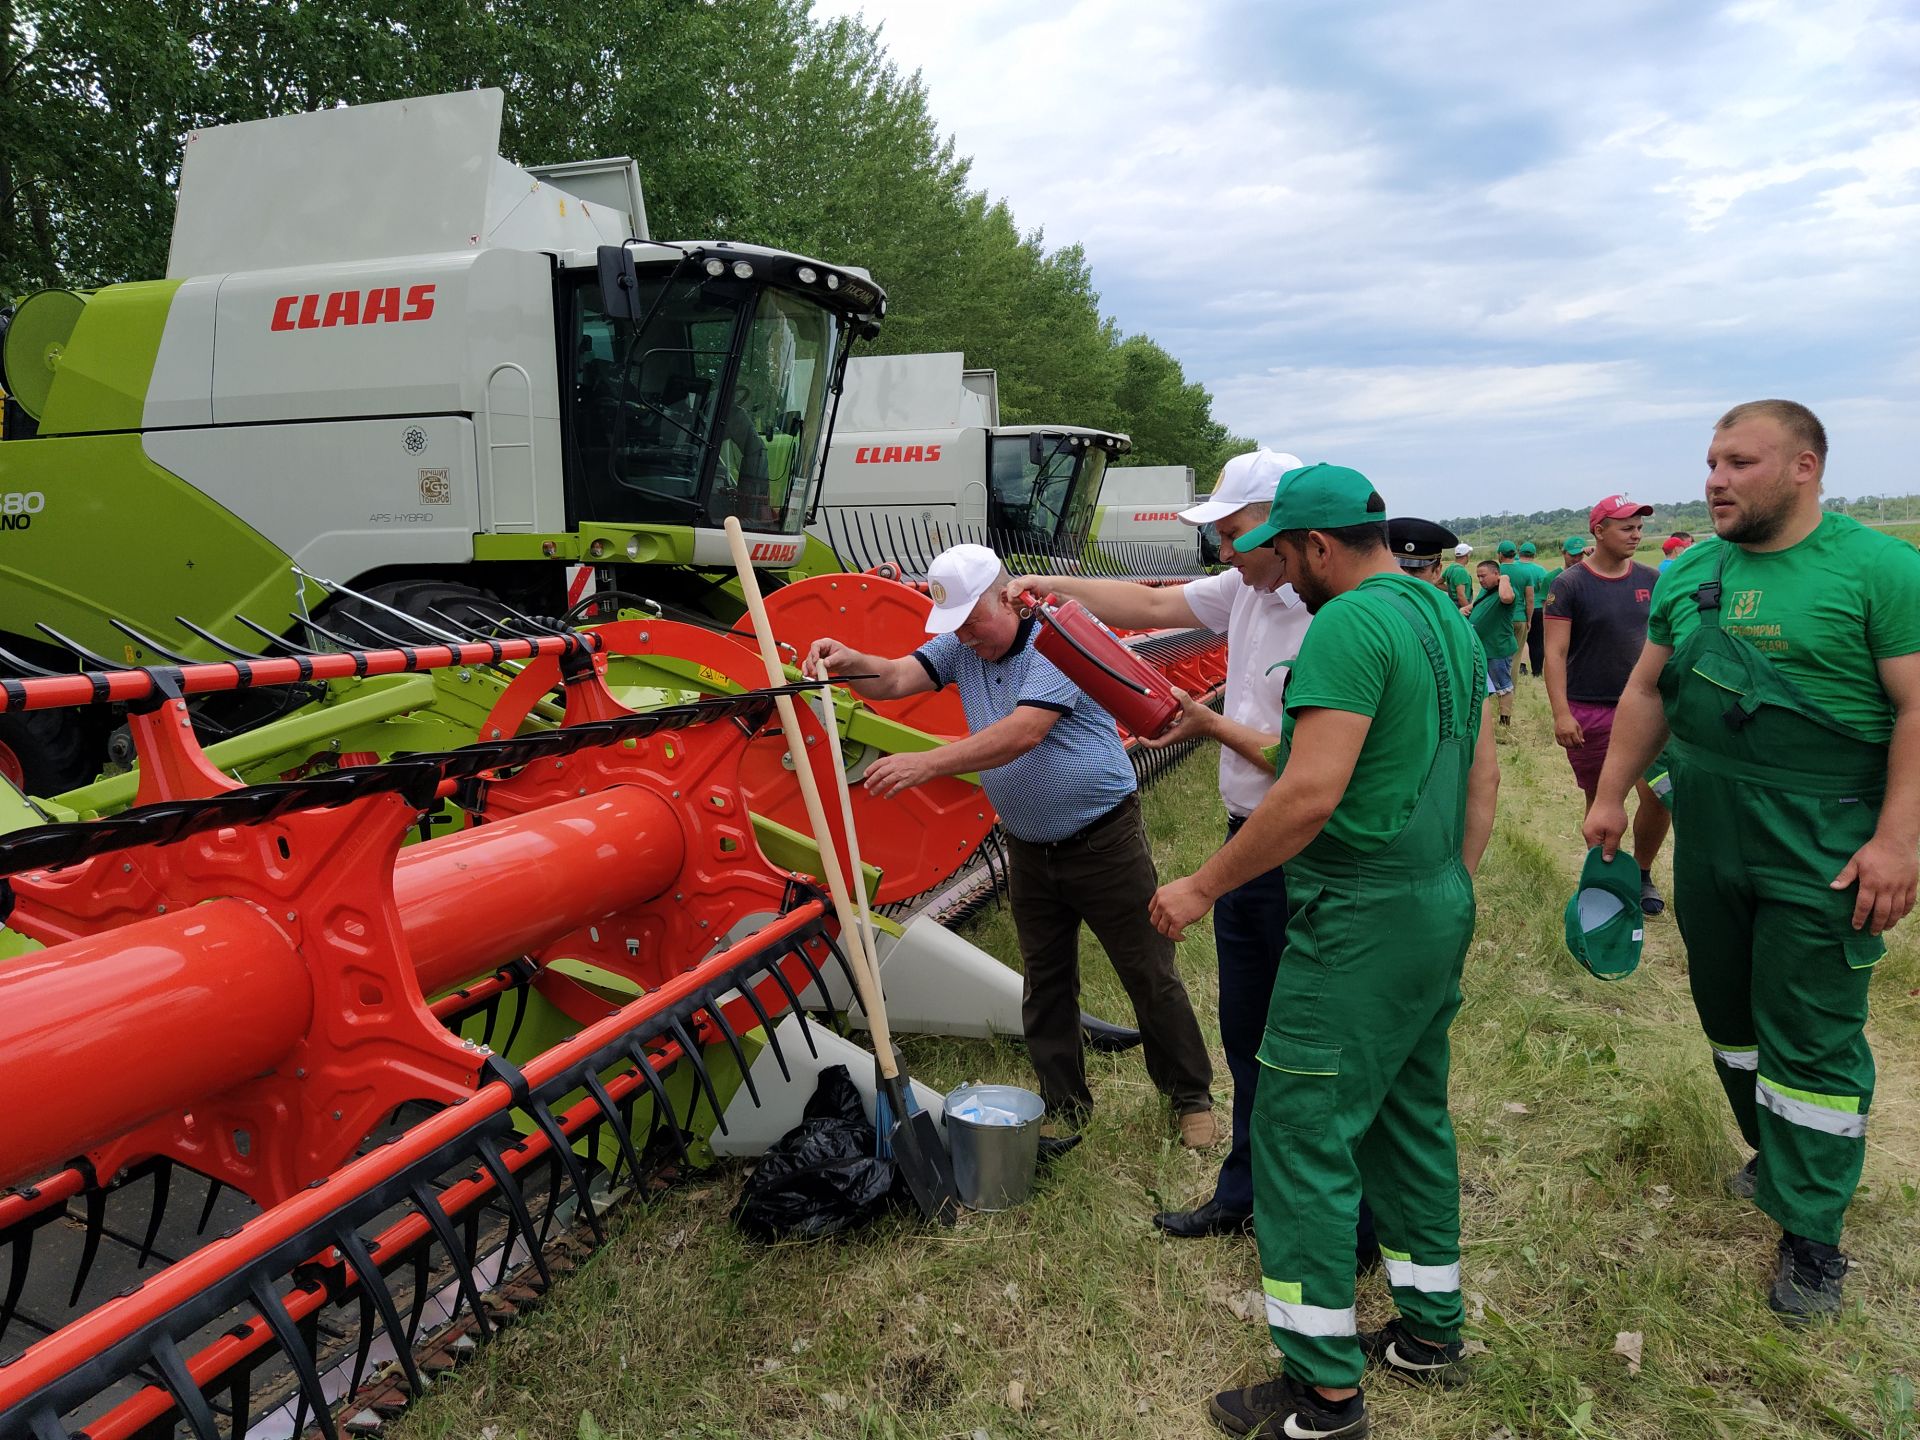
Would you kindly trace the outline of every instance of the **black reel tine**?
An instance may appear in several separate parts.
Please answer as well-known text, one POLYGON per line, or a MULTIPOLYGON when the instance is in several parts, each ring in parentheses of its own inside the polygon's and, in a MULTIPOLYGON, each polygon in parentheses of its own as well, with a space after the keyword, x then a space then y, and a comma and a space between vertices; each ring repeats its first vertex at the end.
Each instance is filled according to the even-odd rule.
POLYGON ((24 659, 0 646, 0 662, 23 675, 38 678, 59 678, 69 673, 49 669, 24 659))
MULTIPOLYGON (((311 1348, 299 1333, 291 1316, 264 1273, 255 1273, 251 1288, 251 1297, 255 1307, 267 1324, 296 1374, 303 1403, 310 1408, 327 1440, 339 1440, 311 1348)), ((303 1417, 296 1415, 294 1430, 296 1435, 304 1432, 303 1417)))
POLYGON ((660 1116, 673 1140, 682 1163, 690 1163, 690 1157, 681 1125, 664 1085, 649 1056, 639 1041, 635 1039, 629 1042, 629 1052, 642 1078, 653 1098, 656 1114, 660 1116))
POLYGON ((734 1057, 751 1100, 757 1108, 761 1105, 760 1095, 750 1073, 751 1068, 746 1058, 738 1037, 726 1020, 717 1000, 710 1000, 704 1008, 721 1034, 734 1057))
POLYGON ((412 1270, 411 1294, 404 1342, 410 1347, 416 1344, 430 1294, 431 1258, 427 1247, 419 1244, 408 1257, 412 1270))
POLYGON ((777 960, 767 971, 787 998, 791 1012, 797 1018, 801 1035, 807 1046, 809 1052, 815 1059, 819 1059, 819 1052, 812 1036, 808 1021, 798 995, 784 974, 780 964, 777 960))
POLYGON ((153 1166, 153 1192, 151 1200, 151 1211, 136 1262, 136 1269, 143 1269, 154 1252, 154 1247, 170 1195, 173 1166, 172 1160, 161 1158, 153 1166))
POLYGON ((166 647, 120 619, 107 616, 107 624, 138 644, 169 661, 180 665, 202 663, 193 658, 181 654, 166 647))
POLYGON ((571 1145, 548 1106, 537 1098, 530 1097, 523 1105, 533 1116, 574 1185, 579 1207, 586 1219, 597 1243, 604 1243, 606 1238, 604 1227, 593 1206, 586 1175, 571 1145))
POLYGON ((173 1338, 163 1332, 155 1334, 151 1342, 150 1353, 163 1383, 198 1440, 221 1440, 215 1417, 202 1392, 193 1379, 173 1338))
POLYGON ((263 655, 246 651, 228 643, 201 626, 183 616, 176 614, 173 618, 179 624, 196 636, 232 658, 249 661, 257 661, 267 658, 263 655))
MULTIPOLYGON (((755 981, 743 980, 739 988, 739 993, 753 1011, 784 1080, 791 1084, 792 1076, 781 1047, 776 1037, 774 1024, 755 993, 755 981)), ((776 957, 774 963, 778 965, 780 957, 776 957)))
POLYGON ((427 1221, 455 1269, 455 1278, 458 1291, 473 1314, 482 1340, 491 1339, 494 1324, 482 1306, 479 1293, 473 1282, 474 1257, 462 1243, 449 1216, 424 1181, 419 1181, 410 1192, 416 1207, 427 1221))
POLYGON ((669 1031, 681 1046, 684 1057, 692 1067, 699 1087, 704 1090, 714 1112, 718 1129, 723 1135, 728 1133, 728 1128, 718 1096, 704 1061, 700 1045, 680 1019, 676 1018, 670 1022, 669 1031))
POLYGON ((97 654, 41 621, 34 621, 35 627, 80 659, 88 666, 105 671, 123 670, 127 667, 122 663, 97 654))
POLYGON ((535 1244, 535 1228, 517 1177, 510 1172, 496 1144, 490 1136, 483 1135, 476 1138, 476 1148, 481 1164, 494 1183, 510 1212, 511 1222, 503 1253, 502 1266, 495 1287, 505 1283, 511 1256, 515 1228, 525 1235, 544 1289, 551 1289, 552 1281, 541 1248, 535 1244))
POLYGON ((30 1420, 33 1440, 72 1440, 70 1433, 50 1405, 43 1405, 33 1412, 30 1420))
POLYGON ((361 652, 373 648, 351 640, 321 625, 309 617, 294 614, 290 611, 288 616, 311 632, 319 635, 347 653, 361 652))
POLYGON ((547 1157, 547 1203, 542 1216, 538 1244, 543 1251, 549 1241, 557 1216, 564 1172, 558 1156, 550 1151, 547 1157))
POLYGON ((245 615, 236 613, 233 618, 238 622, 273 645, 298 656, 315 657, 329 652, 312 649, 289 638, 274 633, 245 615))
POLYGON ((383 1276, 371 1256, 364 1241, 351 1225, 343 1225, 335 1235, 335 1243, 365 1293, 370 1294, 388 1334, 412 1394, 416 1397, 425 1393, 426 1383, 418 1367, 392 1295, 383 1276))
POLYGON ((4 1296, 0 1298, 0 1339, 3 1339, 16 1311, 25 1283, 29 1267, 34 1229, 30 1223, 18 1229, 9 1241, 11 1253, 8 1282, 4 1296))
MULTIPOLYGON (((860 990, 843 950, 834 937, 822 935, 822 939, 827 946, 829 953, 838 964, 848 984, 850 1006, 860 1004, 860 990)), ((806 951, 805 944, 795 945, 791 951, 808 971, 824 1004, 831 1008, 830 994, 818 967, 806 951)), ((879 980, 876 973, 875 984, 879 980)))
POLYGON ((496 991, 487 999, 482 1008, 483 1032, 480 1042, 483 1046, 491 1048, 494 1034, 498 1022, 502 992, 496 991))
MULTIPOLYGON (((597 1074, 589 1070, 583 1078, 583 1085, 601 1111, 605 1121, 614 1134, 622 1158, 628 1167, 633 1184, 637 1188, 644 1182, 644 1171, 627 1125, 622 1122, 617 1107, 597 1074)), ((609 1186, 616 1177, 615 1172, 609 1171, 609 1186)))
POLYGON ((219 1192, 224 1188, 222 1182, 208 1176, 208 1188, 196 1229, 196 1236, 204 1235, 211 1220, 219 1192))
POLYGON ((500 1054, 511 1056, 528 1009, 528 983, 524 981, 512 991, 515 999, 515 1009, 504 1044, 497 1048, 500 1054))
POLYGON ((244 1437, 250 1427, 251 1413, 251 1386, 254 1366, 249 1365, 235 1366, 232 1384, 227 1388, 228 1404, 231 1415, 230 1434, 235 1437, 244 1437))
POLYGON ((85 1193, 86 1203, 85 1232, 78 1273, 68 1302, 69 1309, 77 1305, 84 1285, 96 1260, 104 1228, 106 1201, 106 1190, 97 1184, 90 1184, 85 1193))
POLYGON ((359 1326, 354 1364, 346 1394, 352 1396, 358 1392, 371 1356, 375 1323, 377 1317, 376 1306, 371 1294, 365 1287, 361 1287, 359 1297, 359 1326))

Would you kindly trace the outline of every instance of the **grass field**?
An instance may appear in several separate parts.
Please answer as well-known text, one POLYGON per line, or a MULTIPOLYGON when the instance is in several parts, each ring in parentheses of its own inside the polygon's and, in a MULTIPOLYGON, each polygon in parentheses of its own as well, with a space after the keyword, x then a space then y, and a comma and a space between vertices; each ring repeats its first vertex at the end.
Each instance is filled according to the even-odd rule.
MULTIPOLYGON (((1523 681, 1513 743, 1504 744, 1499 823, 1479 885, 1480 919, 1454 1039, 1453 1110, 1461 1145, 1469 1331, 1478 1353, 1468 1388, 1436 1395, 1385 1380, 1368 1387, 1376 1434, 1439 1440, 1539 1437, 1920 1437, 1912 1396, 1920 1358, 1920 952, 1910 920, 1879 967, 1871 1031, 1881 1068, 1864 1181, 1850 1216, 1848 1315, 1805 1334, 1782 1328, 1761 1298, 1777 1231, 1748 1204, 1725 1196, 1721 1178, 1743 1159, 1688 1002, 1682 951, 1670 916, 1651 923, 1642 971, 1614 986, 1584 978, 1560 946, 1560 911, 1577 866, 1579 805, 1536 681, 1523 681), (1614 1350, 1621 1331, 1642 1337, 1638 1373, 1614 1350)), ((1088 1136, 1023 1208, 937 1231, 901 1218, 843 1243, 765 1247, 743 1241, 726 1220, 741 1173, 721 1168, 627 1214, 611 1242, 544 1306, 433 1393, 393 1430, 403 1440, 431 1437, 802 1437, 1192 1437, 1212 1433, 1203 1406, 1214 1389, 1267 1374, 1273 1360, 1258 1305, 1259 1270, 1251 1241, 1168 1242, 1149 1227, 1153 1211, 1206 1195, 1218 1157, 1182 1152, 1136 1054, 1092 1059, 1099 1108, 1088 1136)), ((1221 821, 1210 755, 1188 761, 1150 793, 1148 820, 1163 876, 1188 871, 1217 841, 1221 821)), ((938 1086, 1029 1075, 1018 1047, 917 1039, 907 1046, 912 1072, 938 1086)), ((1181 960, 1204 1026, 1215 1033, 1212 939, 1204 925, 1190 932, 1181 960)), ((1125 1007, 1109 967, 1087 948, 1088 1007, 1120 1019, 1125 1007)), ((981 924, 978 941, 1011 959, 1012 931, 1003 913, 981 924)), ((1361 1282, 1362 1325, 1389 1313, 1382 1280, 1361 1282)))

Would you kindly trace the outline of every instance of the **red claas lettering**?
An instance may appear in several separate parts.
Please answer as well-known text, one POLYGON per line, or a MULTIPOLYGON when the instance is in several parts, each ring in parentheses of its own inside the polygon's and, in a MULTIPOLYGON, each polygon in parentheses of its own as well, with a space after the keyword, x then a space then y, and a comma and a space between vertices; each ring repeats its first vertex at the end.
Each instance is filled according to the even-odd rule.
POLYGON ((855 464, 890 463, 912 463, 939 462, 942 448, 939 444, 905 446, 858 446, 854 458, 855 464))
POLYGON ((279 296, 274 302, 269 327, 274 331, 428 320, 434 313, 436 284, 422 283, 406 287, 404 310, 400 287, 376 287, 364 291, 352 290, 279 296))

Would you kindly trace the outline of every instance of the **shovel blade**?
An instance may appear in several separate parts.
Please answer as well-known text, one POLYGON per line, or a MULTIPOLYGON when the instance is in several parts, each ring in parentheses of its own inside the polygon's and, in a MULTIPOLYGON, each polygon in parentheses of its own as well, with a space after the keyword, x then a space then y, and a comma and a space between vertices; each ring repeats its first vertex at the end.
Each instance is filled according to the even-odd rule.
POLYGON ((955 1224, 959 1202, 950 1156, 942 1142, 932 1116, 921 1110, 908 1114, 896 1105, 896 1119, 890 1135, 895 1162, 924 1218, 946 1225, 955 1224))

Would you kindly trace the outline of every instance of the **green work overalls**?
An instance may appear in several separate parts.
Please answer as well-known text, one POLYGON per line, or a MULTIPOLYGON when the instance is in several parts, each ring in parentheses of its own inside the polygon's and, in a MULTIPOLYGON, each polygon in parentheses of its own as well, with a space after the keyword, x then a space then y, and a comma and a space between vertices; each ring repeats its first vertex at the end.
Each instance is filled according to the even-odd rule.
POLYGON ((1461 857, 1475 718, 1484 684, 1465 625, 1450 656, 1424 615, 1403 596, 1386 597, 1418 635, 1433 670, 1439 695, 1440 741, 1405 829, 1381 850, 1363 854, 1323 833, 1286 865, 1292 912, 1262 1044, 1252 1143, 1256 1228, 1269 1323, 1290 1375, 1327 1387, 1358 1385, 1364 1363, 1355 1328, 1353 1238, 1362 1193, 1373 1207, 1392 1295, 1413 1334, 1444 1344, 1457 1338, 1463 1317, 1460 1297, 1458 1164, 1448 1107, 1449 1026, 1461 1000, 1459 981, 1475 920, 1473 887, 1461 857))
POLYGON ((1694 593, 1701 624, 1675 650, 1658 681, 1670 730, 1676 914, 1687 951, 1693 1000, 1743 1137, 1759 1153, 1756 1204, 1790 1233, 1834 1245, 1863 1166, 1865 1125, 1876 1073, 1864 1029, 1871 968, 1884 952, 1883 940, 1850 924, 1857 891, 1829 886, 1875 829, 1886 784, 1888 746, 1859 736, 1816 705, 1750 641, 1721 629, 1720 596, 1722 570, 1694 593))

